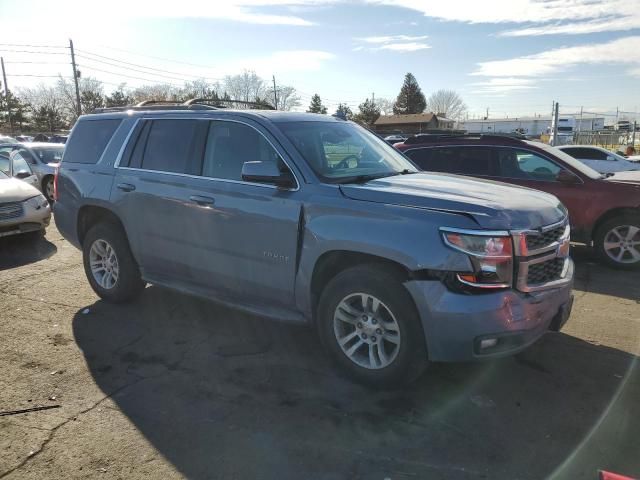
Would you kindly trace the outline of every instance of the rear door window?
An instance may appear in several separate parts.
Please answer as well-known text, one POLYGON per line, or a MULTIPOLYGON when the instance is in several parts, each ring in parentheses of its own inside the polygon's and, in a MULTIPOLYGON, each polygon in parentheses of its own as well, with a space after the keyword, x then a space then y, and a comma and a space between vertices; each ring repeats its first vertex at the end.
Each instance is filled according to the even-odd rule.
MULTIPOLYGON (((141 168, 147 170, 154 170, 164 172, 199 175, 202 162, 202 154, 207 123, 202 121, 184 119, 168 119, 164 120, 152 120, 142 155, 141 168)), ((138 148, 138 144, 134 150, 133 161, 138 148)))
POLYGON ((406 155, 417 164, 420 169, 432 172, 455 173, 457 161, 457 152, 455 149, 447 148, 425 148, 421 149, 417 149, 406 152, 406 155))
POLYGON ((22 150, 13 152, 11 156, 11 160, 13 164, 13 172, 14 176, 19 173, 23 172, 27 172, 32 173, 32 171, 25 157, 26 156, 31 157, 26 150, 22 150))
POLYGON ((67 144, 64 154, 64 161, 74 163, 94 164, 98 162, 108 143, 117 128, 121 124, 121 119, 104 119, 102 120, 89 120, 79 121, 74 128, 70 141, 67 144))

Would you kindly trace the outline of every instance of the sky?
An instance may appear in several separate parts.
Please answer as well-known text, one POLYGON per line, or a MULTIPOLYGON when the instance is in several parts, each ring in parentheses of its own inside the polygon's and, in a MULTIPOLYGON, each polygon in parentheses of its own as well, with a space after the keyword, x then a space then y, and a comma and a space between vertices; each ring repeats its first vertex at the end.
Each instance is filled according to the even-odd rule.
POLYGON ((640 0, 317 0, 131 1, 25 0, 0 0, 0 55, 4 58, 10 90, 55 82, 56 75, 71 76, 68 42, 73 39, 80 71, 104 82, 107 94, 123 81, 129 86, 163 82, 181 85, 183 81, 204 78, 212 82, 249 68, 270 81, 274 75, 278 85, 294 85, 305 108, 314 93, 318 93, 332 112, 340 101, 355 107, 367 97, 395 99, 407 71, 414 74, 426 96, 441 88, 457 90, 468 106, 470 118, 484 116, 488 108, 490 118, 550 114, 553 100, 559 102, 562 113, 594 112, 633 118, 640 109, 640 0))

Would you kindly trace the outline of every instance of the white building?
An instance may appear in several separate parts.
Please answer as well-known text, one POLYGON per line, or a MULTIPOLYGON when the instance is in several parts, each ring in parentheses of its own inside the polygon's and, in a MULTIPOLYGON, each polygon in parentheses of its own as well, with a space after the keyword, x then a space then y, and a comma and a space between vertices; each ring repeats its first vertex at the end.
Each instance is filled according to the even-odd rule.
MULTIPOLYGON (((550 133, 552 123, 551 116, 546 117, 523 117, 468 120, 461 123, 461 128, 471 133, 522 133, 528 136, 536 137, 541 135, 550 133)), ((604 117, 583 117, 581 120, 579 116, 566 116, 560 115, 560 122, 572 123, 575 131, 598 131, 604 129, 604 117), (570 117, 574 121, 567 121, 570 117)))

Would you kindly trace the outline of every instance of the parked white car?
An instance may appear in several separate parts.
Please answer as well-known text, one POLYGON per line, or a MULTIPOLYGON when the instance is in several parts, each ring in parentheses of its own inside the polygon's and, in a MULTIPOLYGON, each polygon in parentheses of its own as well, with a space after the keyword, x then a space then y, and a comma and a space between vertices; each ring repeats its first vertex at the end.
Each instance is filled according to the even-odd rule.
POLYGON ((640 163, 634 162, 622 156, 600 147, 588 145, 565 145, 556 147, 567 154, 578 160, 597 171, 601 173, 612 173, 626 171, 631 171, 640 170, 640 163))

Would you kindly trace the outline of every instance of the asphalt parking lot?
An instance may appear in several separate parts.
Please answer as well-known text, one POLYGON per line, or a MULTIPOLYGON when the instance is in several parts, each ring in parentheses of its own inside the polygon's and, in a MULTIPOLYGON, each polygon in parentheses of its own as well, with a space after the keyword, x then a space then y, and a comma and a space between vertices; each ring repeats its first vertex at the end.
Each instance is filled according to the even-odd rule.
POLYGON ((59 405, 53 409, 0 417, 0 479, 72 478, 325 479, 595 479, 598 467, 640 477, 640 375, 637 364, 640 341, 640 272, 619 272, 597 265, 585 249, 574 252, 577 263, 576 301, 571 318, 562 332, 549 334, 522 355, 480 364, 432 365, 416 384, 400 392, 375 392, 353 384, 337 375, 328 363, 310 329, 267 321, 151 285, 138 302, 117 307, 98 300, 86 282, 79 252, 69 245, 52 226, 42 239, 0 238, 0 412, 59 405))

